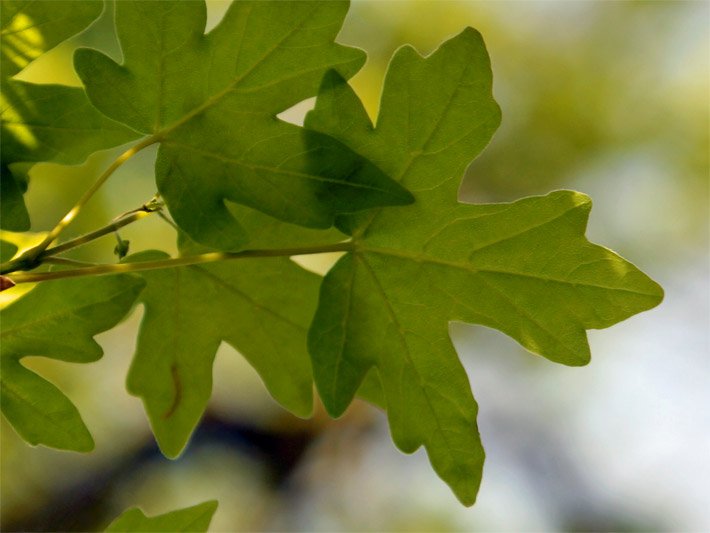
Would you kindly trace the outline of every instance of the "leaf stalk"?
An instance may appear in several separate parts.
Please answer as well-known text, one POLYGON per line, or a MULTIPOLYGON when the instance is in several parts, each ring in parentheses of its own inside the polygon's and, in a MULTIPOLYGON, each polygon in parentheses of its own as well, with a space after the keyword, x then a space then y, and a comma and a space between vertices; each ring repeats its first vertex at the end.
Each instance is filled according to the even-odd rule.
POLYGON ((37 282, 68 278, 144 271, 171 268, 223 261, 253 258, 286 257, 301 255, 310 255, 335 252, 347 252, 355 250, 355 244, 351 241, 336 244, 301 247, 297 248, 245 250, 238 252, 213 252, 202 254, 161 260, 130 263, 106 264, 84 267, 75 269, 49 272, 27 273, 23 272, 14 274, 8 278, 16 284, 31 282, 37 282))
POLYGON ((39 255, 33 256, 34 249, 14 259, 0 265, 0 274, 7 274, 21 270, 30 270, 47 261, 47 259, 90 242, 132 223, 146 217, 156 210, 136 210, 101 228, 43 251, 39 255))
POLYGON ((83 207, 103 185, 114 172, 128 160, 142 150, 156 143, 161 139, 155 134, 144 139, 123 153, 113 161, 109 167, 102 173, 96 181, 82 196, 76 203, 55 226, 48 234, 42 242, 31 250, 26 254, 28 260, 34 260, 38 258, 76 217, 83 207))

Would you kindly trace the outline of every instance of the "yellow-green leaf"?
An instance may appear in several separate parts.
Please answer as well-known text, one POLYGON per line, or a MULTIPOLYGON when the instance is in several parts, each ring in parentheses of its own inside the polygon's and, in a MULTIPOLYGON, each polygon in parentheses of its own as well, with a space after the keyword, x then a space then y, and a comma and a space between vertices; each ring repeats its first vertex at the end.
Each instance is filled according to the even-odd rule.
POLYGON ((36 58, 75 34, 83 30, 99 16, 103 8, 103 0, 83 0, 79 2, 74 0, 4 0, 0 12, 0 69, 3 77, 10 77, 23 69, 36 58))
POLYGON ((141 533, 153 533, 206 532, 218 505, 217 501, 212 500, 194 506, 151 517, 146 516, 139 508, 132 508, 126 511, 109 525, 105 531, 110 532, 141 533))
POLYGON ((348 78, 364 64, 364 52, 334 43, 348 6, 347 2, 302 1, 298 2, 242 1, 232 3, 219 25, 205 35, 206 10, 204 2, 168 0, 153 2, 123 0, 116 4, 116 25, 125 60, 121 66, 96 50, 82 49, 76 52, 75 65, 93 104, 108 116, 160 141, 156 172, 157 185, 178 225, 195 241, 219 249, 233 250, 244 245, 248 235, 226 207, 225 201, 240 203, 288 222, 315 228, 330 227, 336 213, 349 213, 375 206, 411 203, 411 195, 371 163, 331 137, 278 120, 276 115, 302 100, 315 95, 324 73, 332 68, 348 78))
MULTIPOLYGON (((145 312, 139 335, 136 352, 129 374, 127 385, 130 392, 142 398, 161 449, 168 457, 175 457, 180 453, 204 411, 211 394, 213 361, 220 342, 227 342, 241 353, 258 372, 272 396, 287 409, 301 417, 309 417, 312 407, 312 374, 306 348, 306 332, 315 309, 320 277, 302 269, 286 257, 222 262, 143 272, 147 286, 141 297, 145 312)), ((144 252, 128 258, 132 263, 167 258, 162 252, 144 252)))
POLYGON ((465 372, 449 338, 449 322, 455 320, 491 326, 511 336, 527 349, 562 364, 585 365, 590 358, 585 329, 603 328, 656 305, 662 300, 662 289, 631 264, 607 249, 587 241, 584 234, 591 203, 585 195, 566 190, 507 204, 471 205, 457 202, 458 183, 467 165, 485 146, 500 122, 500 112, 492 96, 490 63, 482 39, 477 32, 469 28, 425 59, 410 47, 401 48, 392 59, 386 79, 377 126, 373 127, 356 95, 336 72, 326 78, 315 109, 307 116, 306 126, 330 134, 362 153, 414 193, 414 206, 388 208, 339 219, 339 227, 351 234, 355 251, 344 256, 325 277, 309 339, 316 384, 327 410, 336 417, 344 411, 373 366, 379 375, 394 442, 406 453, 424 445, 435 470, 466 505, 473 505, 479 487, 484 456, 476 424, 477 407, 465 372))
POLYGON ((41 284, 28 294, 0 312, 1 412, 24 440, 34 445, 40 444, 57 448, 78 451, 90 451, 93 447, 93 440, 76 408, 55 386, 23 366, 20 359, 27 356, 42 356, 69 362, 84 363, 96 361, 102 356, 102 349, 93 339, 94 335, 112 328, 126 315, 144 285, 143 279, 128 275, 110 276, 52 281, 41 284))
POLYGON ((5 0, 0 11, 0 40, 2 44, 0 58, 1 93, 0 116, 2 147, 0 154, 0 207, 2 211, 0 227, 7 230, 22 231, 30 229, 30 220, 23 197, 26 187, 26 173, 34 162, 53 162, 67 164, 81 163, 93 152, 122 144, 138 137, 136 132, 101 115, 89 102, 83 89, 51 84, 34 84, 10 78, 39 56, 85 28, 98 17, 104 7, 101 0, 68 1, 62 0, 5 0), (20 170, 17 163, 24 164, 20 170))

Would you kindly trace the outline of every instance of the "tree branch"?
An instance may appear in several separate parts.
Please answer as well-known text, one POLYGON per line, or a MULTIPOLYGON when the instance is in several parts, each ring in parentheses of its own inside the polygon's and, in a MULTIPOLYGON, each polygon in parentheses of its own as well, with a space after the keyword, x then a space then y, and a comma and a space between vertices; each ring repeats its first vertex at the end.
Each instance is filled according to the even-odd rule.
POLYGON ((334 244, 308 247, 277 249, 247 250, 236 252, 214 252, 197 255, 166 259, 162 260, 131 263, 105 264, 69 270, 33 273, 21 272, 7 277, 16 284, 30 282, 37 282, 76 277, 101 275, 171 268, 222 261, 252 258, 287 257, 301 255, 309 255, 336 252, 346 252, 354 250, 354 245, 352 241, 334 244))
POLYGON ((49 246, 72 221, 77 215, 81 209, 120 166, 136 154, 147 147, 159 141, 159 137, 155 135, 146 138, 126 151, 113 161, 113 163, 101 174, 97 180, 57 224, 49 233, 41 243, 28 252, 28 259, 35 259, 46 250, 49 246))

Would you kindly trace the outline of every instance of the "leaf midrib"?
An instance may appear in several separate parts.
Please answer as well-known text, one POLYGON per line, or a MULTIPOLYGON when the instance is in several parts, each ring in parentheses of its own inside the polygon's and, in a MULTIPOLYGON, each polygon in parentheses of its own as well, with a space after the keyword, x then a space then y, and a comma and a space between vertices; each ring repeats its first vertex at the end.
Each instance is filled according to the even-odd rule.
MULTIPOLYGON (((37 418, 53 426, 55 430, 67 437, 72 437, 71 433, 67 431, 65 427, 58 423, 44 411, 37 408, 33 402, 29 401, 27 397, 21 394, 23 388, 18 388, 12 387, 7 379, 0 379, 0 385, 6 394, 13 396, 16 400, 26 405, 29 409, 37 414, 37 418)), ((48 381, 17 362, 20 367, 20 372, 27 372, 33 374, 50 386, 55 386, 48 381)), ((36 443, 42 443, 43 439, 39 438, 36 443)), ((67 397, 60 392, 65 398, 69 401, 67 397)))
POLYGON ((470 263, 447 260, 423 254, 388 248, 372 247, 360 244, 354 253, 370 253, 405 259, 419 263, 428 263, 463 270, 471 274, 489 273, 516 276, 547 282, 559 283, 566 285, 585 287, 629 293, 644 296, 655 297, 656 293, 647 293, 625 288, 607 286, 589 283, 579 282, 561 279, 535 274, 498 269, 486 268, 477 268, 470 263))
MULTIPOLYGON (((461 83, 468 71, 469 67, 468 64, 462 71, 454 90, 450 94, 445 104, 441 113, 435 123, 418 149, 409 151, 409 158, 398 173, 397 177, 392 176, 394 180, 404 186, 406 181, 407 175, 415 161, 425 154, 424 152, 434 136, 438 132, 444 117, 449 110, 456 96, 461 88, 461 83)), ((360 237, 364 237, 375 221, 384 210, 379 208, 377 211, 373 212, 368 221, 358 228, 354 234, 360 237)), ((373 133, 378 139, 381 126, 378 116, 378 121, 376 125, 373 129, 373 133)), ((407 97, 409 102, 409 86, 407 86, 407 97)), ((417 52, 417 56, 421 57, 417 52)))
POLYGON ((260 171, 266 171, 275 174, 280 174, 301 179, 333 184, 372 191, 381 192, 389 192, 385 188, 372 186, 364 183, 351 182, 344 178, 342 179, 329 178, 324 176, 285 169, 275 166, 269 166, 249 163, 240 159, 228 157, 221 154, 179 143, 171 140, 162 144, 172 147, 175 147, 191 151, 203 156, 218 160, 224 163, 243 167, 249 170, 260 171))
MULTIPOLYGON (((223 89, 204 101, 203 103, 169 126, 154 133, 154 137, 162 139, 168 136, 169 134, 205 111, 216 105, 225 97, 234 90, 236 86, 252 73, 257 68, 263 64, 282 44, 304 26, 306 22, 310 19, 310 15, 318 8, 317 4, 312 11, 306 16, 269 49, 261 58, 253 63, 246 71, 236 78, 223 89)), ((203 37, 208 38, 209 34, 203 37)))
POLYGON ((354 287, 356 271, 353 264, 351 271, 350 281, 347 293, 347 297, 348 299, 345 313, 341 322, 342 334, 340 336, 339 349, 336 358, 336 363, 333 382, 331 389, 331 397, 335 398, 339 389, 338 384, 340 377, 340 369, 345 358, 345 350, 347 343, 349 321, 352 313, 354 287))
MULTIPOLYGON (((78 312, 83 311, 94 306, 101 305, 109 301, 131 289, 125 287, 113 293, 101 301, 97 302, 89 302, 89 303, 63 310, 59 312, 44 316, 32 321, 26 322, 12 328, 0 332, 0 338, 7 338, 7 336, 27 328, 33 327, 44 322, 51 322, 63 317, 70 316, 78 312)), ((88 331, 87 334, 92 336, 95 335, 88 331)))
POLYGON ((231 292, 246 301, 255 308, 261 311, 271 315, 275 318, 301 331, 305 331, 307 329, 303 326, 294 322, 287 317, 281 314, 267 306, 258 302, 246 293, 210 271, 205 267, 197 265, 191 265, 189 269, 207 278, 210 282, 231 292))
MULTIPOLYGON (((423 380, 419 371, 412 358, 407 340, 394 308, 392 306, 391 302, 373 268, 364 257, 359 259, 368 272, 379 292, 392 321, 396 328, 408 362, 417 377, 419 386, 423 394, 432 416, 436 424, 437 431, 441 436, 447 449, 452 450, 457 449, 450 444, 445 432, 441 425, 440 420, 429 396, 428 388, 423 380)), ((419 442, 426 446, 425 439, 419 435, 419 442)))

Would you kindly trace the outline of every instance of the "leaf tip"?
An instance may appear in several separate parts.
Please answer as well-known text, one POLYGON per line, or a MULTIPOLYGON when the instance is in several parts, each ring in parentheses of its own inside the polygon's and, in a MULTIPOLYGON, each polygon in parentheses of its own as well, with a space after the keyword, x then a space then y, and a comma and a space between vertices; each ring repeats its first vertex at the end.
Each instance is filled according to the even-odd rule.
POLYGON ((467 493, 460 493, 455 491, 454 493, 460 503, 466 507, 472 507, 476 503, 477 495, 477 490, 472 493, 465 492, 467 493))
POLYGON ((83 420, 80 419, 80 424, 71 443, 71 447, 67 448, 71 451, 82 453, 87 453, 92 452, 95 448, 95 442, 91 433, 83 420))
POLYGON ((576 191, 570 191, 574 204, 580 207, 587 207, 591 210, 592 205, 592 201, 591 197, 583 193, 576 191))
POLYGON ((648 276, 646 276, 646 280, 648 288, 648 293, 651 298, 651 303, 652 305, 648 308, 650 309, 657 306, 662 303, 665 297, 665 291, 663 287, 657 282, 648 276))
POLYGON ((416 200, 415 196, 407 189, 397 183, 398 187, 393 189, 390 193, 392 196, 393 205, 404 206, 413 204, 416 200))
POLYGON ((665 298, 665 292, 662 286, 653 280, 651 280, 654 286, 655 293, 654 295, 656 299, 656 304, 654 305, 658 305, 662 303, 665 298))
POLYGON ((352 399, 345 401, 341 398, 327 397, 327 395, 321 394, 321 399, 324 407, 329 416, 334 419, 340 418, 345 412, 349 406, 352 399))
POLYGON ((592 201, 591 197, 584 193, 578 191, 566 189, 562 189, 558 190, 554 190, 545 196, 551 200, 556 200, 578 208, 586 209, 588 212, 592 207, 592 201))
POLYGON ((218 500, 209 500, 205 502, 201 505, 208 511, 211 510, 213 513, 218 508, 219 504, 218 500))
POLYGON ((566 366, 575 367, 580 367, 587 366, 591 361, 591 352, 587 345, 586 349, 572 355, 568 360, 562 361, 566 366))
POLYGON ((310 394, 290 403, 288 406, 284 405, 294 416, 306 420, 312 418, 314 411, 313 395, 310 394))
POLYGON ((470 26, 466 26, 460 33, 459 36, 469 39, 477 41, 483 44, 484 42, 482 35, 478 30, 470 26))
POLYGON ((76 451, 82 453, 87 453, 92 452, 95 448, 95 442, 92 436, 87 430, 86 438, 76 443, 76 448, 72 451, 76 451))
POLYGON ((83 83, 85 83, 85 77, 90 74, 92 64, 96 57, 103 54, 95 49, 87 47, 79 47, 74 51, 72 60, 75 71, 83 83))
POLYGON ((588 365, 591 361, 591 350, 586 335, 586 331, 582 330, 579 334, 579 339, 565 349, 560 351, 556 354, 552 352, 546 352, 541 354, 551 361, 571 367, 582 367, 588 365))
POLYGON ((157 429, 154 428, 155 437, 159 448, 163 456, 171 460, 177 460, 181 456, 187 445, 187 438, 183 438, 179 434, 176 439, 171 435, 165 435, 157 429))

